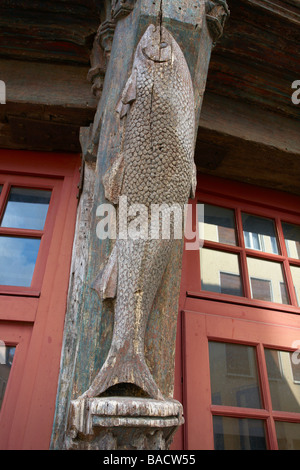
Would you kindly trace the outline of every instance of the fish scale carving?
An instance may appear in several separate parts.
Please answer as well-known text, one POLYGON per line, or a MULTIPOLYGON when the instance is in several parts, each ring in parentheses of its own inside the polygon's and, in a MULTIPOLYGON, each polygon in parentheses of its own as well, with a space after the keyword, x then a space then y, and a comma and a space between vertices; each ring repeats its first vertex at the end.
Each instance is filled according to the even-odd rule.
MULTIPOLYGON (((173 37, 164 27, 150 25, 142 37, 136 49, 132 70, 117 108, 121 120, 126 118, 123 150, 103 179, 106 197, 115 204, 120 196, 127 196, 128 207, 133 204, 144 204, 148 209, 145 222, 150 226, 151 204, 165 205, 169 207, 175 204, 183 210, 193 189, 195 182, 195 167, 193 159, 195 135, 194 100, 192 81, 183 53, 173 37)), ((153 303, 168 263, 172 262, 172 252, 181 240, 174 240, 172 225, 170 231, 171 239, 163 239, 161 231, 158 239, 121 239, 117 239, 105 273, 101 273, 94 283, 94 287, 102 298, 112 297, 116 295, 113 338, 107 359, 84 396, 91 397, 99 396, 116 384, 131 383, 138 387, 152 398, 164 399, 146 363, 144 352, 145 331, 153 303)), ((120 204, 118 218, 127 218, 127 213, 123 212, 120 204)))

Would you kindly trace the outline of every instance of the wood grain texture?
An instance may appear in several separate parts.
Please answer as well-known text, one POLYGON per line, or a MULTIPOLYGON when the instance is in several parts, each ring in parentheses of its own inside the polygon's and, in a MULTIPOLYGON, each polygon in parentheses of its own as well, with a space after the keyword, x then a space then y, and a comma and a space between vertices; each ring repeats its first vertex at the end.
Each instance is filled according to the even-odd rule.
MULTIPOLYGON (((197 96, 196 101, 196 116, 199 116, 207 73, 212 42, 206 27, 204 5, 201 1, 180 3, 164 0, 160 2, 149 2, 140 0, 131 14, 117 22, 102 94, 94 120, 94 134, 100 133, 95 186, 94 191, 95 197, 92 213, 94 214, 99 204, 105 201, 102 177, 112 160, 117 156, 121 146, 122 132, 115 109, 131 70, 133 55, 136 45, 149 23, 160 21, 169 29, 184 52, 191 74, 197 96), (182 7, 188 5, 197 5, 197 13, 190 14, 182 7), (195 42, 198 46, 196 51, 189 47, 195 42), (191 17, 191 22, 184 20, 191 17), (191 29, 193 41, 190 40, 191 29), (112 81, 116 86, 111 87, 112 81)), ((75 346, 65 342, 65 348, 73 348, 74 354, 63 355, 62 369, 69 379, 69 388, 61 391, 62 395, 58 394, 58 402, 65 396, 65 410, 60 409, 54 426, 52 444, 53 448, 62 448, 68 408, 68 400, 76 398, 86 390, 105 361, 111 343, 113 320, 113 301, 101 303, 91 286, 100 268, 105 265, 112 247, 110 241, 97 239, 96 232, 97 219, 93 214, 90 226, 89 252, 84 255, 87 262, 86 277, 79 308, 80 314, 80 329, 75 346)), ((164 396, 169 397, 173 395, 174 375, 175 341, 177 317, 177 304, 175 292, 179 292, 181 251, 179 248, 174 255, 176 263, 170 267, 160 289, 161 296, 159 301, 153 306, 146 331, 145 345, 146 362, 164 396)), ((72 300, 67 313, 70 322, 72 322, 72 300)), ((66 323, 66 335, 69 328, 66 323)))

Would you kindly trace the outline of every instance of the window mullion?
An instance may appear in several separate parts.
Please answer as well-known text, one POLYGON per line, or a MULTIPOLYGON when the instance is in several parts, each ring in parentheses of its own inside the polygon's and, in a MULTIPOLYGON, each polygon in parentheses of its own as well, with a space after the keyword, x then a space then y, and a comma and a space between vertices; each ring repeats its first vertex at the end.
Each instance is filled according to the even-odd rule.
POLYGON ((244 291, 244 296, 250 299, 251 299, 251 291, 249 278, 248 271, 247 260, 245 248, 245 243, 244 239, 242 222, 241 209, 238 207, 236 210, 236 223, 237 233, 239 244, 242 249, 240 256, 241 273, 244 291))
POLYGON ((267 368, 265 359, 264 346, 260 342, 257 346, 257 354, 258 370, 260 382, 263 403, 265 408, 268 412, 269 416, 266 422, 267 434, 268 445, 270 450, 278 450, 278 445, 277 441, 275 423, 274 419, 272 415, 272 404, 270 391, 268 377, 267 368))
POLYGON ((10 184, 6 181, 3 185, 2 190, 0 196, 0 224, 2 219, 2 218, 5 208, 6 202, 8 198, 10 188, 10 184))

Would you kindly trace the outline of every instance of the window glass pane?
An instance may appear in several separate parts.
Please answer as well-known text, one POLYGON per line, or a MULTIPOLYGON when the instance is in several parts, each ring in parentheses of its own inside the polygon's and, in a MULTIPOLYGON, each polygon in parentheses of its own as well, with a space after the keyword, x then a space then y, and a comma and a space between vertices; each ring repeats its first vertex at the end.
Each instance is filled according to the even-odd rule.
POLYGON ((300 450, 300 423, 292 423, 277 421, 279 422, 275 422, 278 445, 279 450, 300 450))
POLYGON ((300 226, 286 223, 282 223, 282 227, 285 240, 285 243, 287 251, 289 257, 293 258, 300 259, 300 226))
POLYGON ((4 186, 0 185, 0 193, 1 195, 2 187, 4 186))
POLYGON ((243 296, 243 291, 240 273, 239 259, 238 255, 210 249, 200 248, 200 255, 201 283, 202 290, 239 296, 243 296))
POLYGON ((8 380, 11 367, 14 356, 15 351, 15 347, 7 346, 6 347, 5 343, 0 340, 0 410, 1 408, 8 380))
POLYGON ((281 263, 278 263, 249 257, 247 258, 248 270, 250 279, 251 295, 253 299, 270 301, 283 304, 287 304, 289 303, 287 290, 281 263))
POLYGON ((272 408, 277 411, 300 412, 300 364, 297 356, 297 352, 293 353, 270 349, 265 349, 265 354, 272 404, 272 408))
POLYGON ((267 450, 265 432, 265 426, 263 420, 233 418, 218 416, 213 416, 214 442, 215 450, 267 450))
POLYGON ((30 286, 35 266, 40 243, 40 239, 24 238, 18 237, 0 236, 0 265, 2 268, 0 271, 0 285, 24 286, 26 287, 30 286))
POLYGON ((279 254, 276 235, 275 228, 273 220, 243 213, 242 218, 243 227, 245 244, 246 248, 248 248, 265 252, 270 253, 279 254))
POLYGON ((51 195, 51 191, 22 188, 11 188, 3 219, 1 225, 3 227, 43 230, 46 218, 51 195))
POLYGON ((300 305, 300 267, 290 266, 294 286, 297 300, 299 307, 300 305))
POLYGON ((252 408, 261 408, 261 400, 257 370, 255 349, 249 346, 238 344, 225 343, 209 341, 209 357, 210 363, 211 385, 212 404, 218 405, 233 406, 252 408))
MULTIPOLYGON (((237 245, 236 238, 235 227, 234 214, 234 210, 226 209, 221 207, 205 204, 204 207, 204 239, 206 240, 232 245, 237 245)), ((199 233, 202 233, 201 229, 199 233)))

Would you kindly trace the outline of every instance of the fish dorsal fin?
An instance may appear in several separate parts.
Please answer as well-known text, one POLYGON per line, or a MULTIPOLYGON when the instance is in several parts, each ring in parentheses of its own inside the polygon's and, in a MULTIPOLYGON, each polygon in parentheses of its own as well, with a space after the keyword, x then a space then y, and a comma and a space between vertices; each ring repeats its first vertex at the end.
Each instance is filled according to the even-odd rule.
POLYGON ((129 111, 130 107, 130 105, 136 100, 137 78, 137 73, 135 69, 134 69, 131 74, 126 84, 121 97, 117 105, 116 110, 120 115, 121 120, 129 111))
POLYGON ((114 160, 109 168, 106 172, 103 177, 103 182, 105 193, 105 197, 114 204, 118 203, 119 196, 121 193, 124 174, 124 157, 121 152, 114 160))
POLYGON ((193 161, 192 166, 192 177, 190 193, 190 198, 194 199, 195 198, 197 182, 197 169, 195 164, 193 161))
POLYGON ((117 261, 117 249, 116 244, 111 253, 106 266, 103 271, 100 272, 92 284, 92 288, 96 291, 100 298, 102 300, 115 298, 117 289, 118 264, 117 261))

